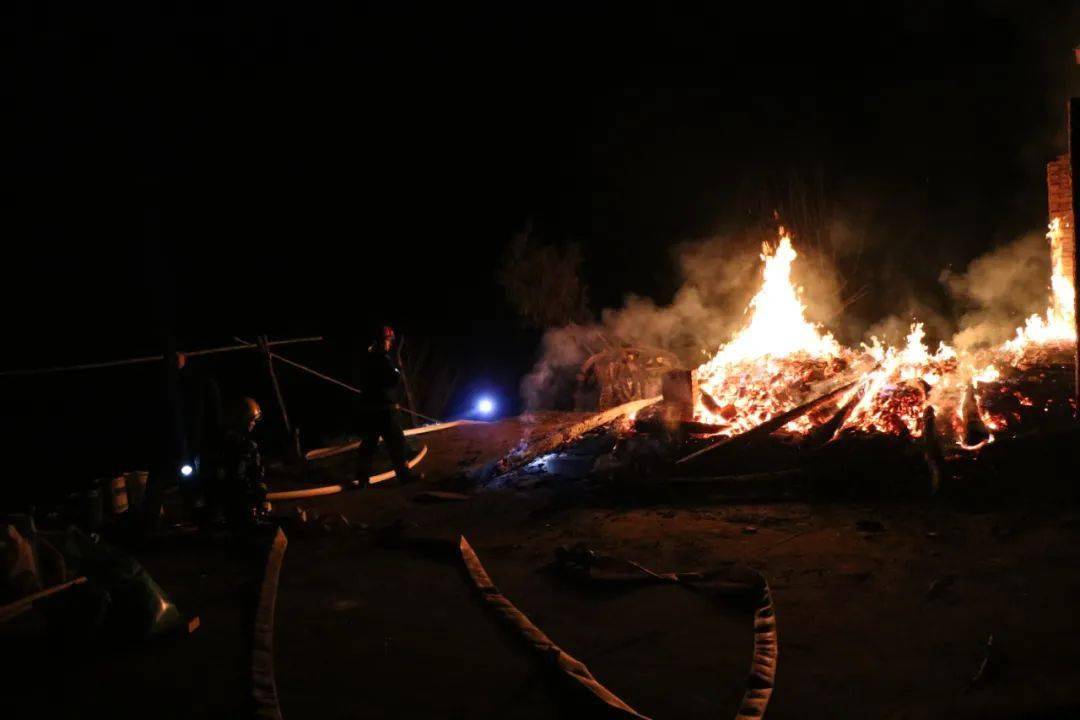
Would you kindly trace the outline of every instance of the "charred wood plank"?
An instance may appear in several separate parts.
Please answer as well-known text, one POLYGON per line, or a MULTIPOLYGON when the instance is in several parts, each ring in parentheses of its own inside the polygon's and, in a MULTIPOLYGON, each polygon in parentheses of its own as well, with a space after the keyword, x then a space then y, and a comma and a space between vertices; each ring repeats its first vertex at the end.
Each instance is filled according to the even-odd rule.
POLYGON ((737 447, 755 439, 766 436, 779 429, 791 421, 796 420, 838 398, 845 392, 855 386, 860 380, 853 380, 808 402, 773 417, 754 427, 740 434, 726 438, 681 458, 677 463, 682 464, 708 453, 724 447, 728 448, 737 447))
POLYGON ((608 410, 590 416, 580 421, 563 427, 538 439, 523 443, 517 448, 500 460, 495 466, 495 473, 501 475, 526 465, 537 457, 551 452, 564 445, 577 439, 586 433, 609 424, 622 417, 636 413, 660 401, 661 396, 632 401, 608 410))
POLYGON ((665 409, 665 414, 669 419, 677 421, 691 421, 694 415, 698 391, 697 382, 690 370, 672 370, 662 375, 662 396, 665 409))
POLYGON ((868 383, 864 382, 858 390, 844 403, 840 406, 830 419, 812 431, 808 436, 804 444, 811 449, 820 447, 835 439, 837 434, 844 426, 852 412, 862 399, 868 387, 868 383))

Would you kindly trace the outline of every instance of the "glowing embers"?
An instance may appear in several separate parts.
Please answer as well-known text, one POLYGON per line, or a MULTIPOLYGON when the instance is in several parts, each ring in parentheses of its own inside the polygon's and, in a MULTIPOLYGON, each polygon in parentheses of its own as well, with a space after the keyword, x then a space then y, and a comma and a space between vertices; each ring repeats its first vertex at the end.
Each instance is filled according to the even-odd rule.
POLYGON ((855 379, 859 382, 834 405, 802 416, 784 426, 786 432, 801 436, 819 426, 832 438, 845 433, 886 434, 916 438, 923 434, 927 410, 932 407, 937 418, 936 431, 964 449, 976 449, 993 440, 994 433, 1013 432, 1021 425, 1061 421, 1075 410, 1068 399, 1072 393, 1056 375, 1071 375, 1071 358, 1060 357, 1076 343, 1073 287, 1061 223, 1055 219, 1047 235, 1051 249, 1051 297, 1045 316, 1032 315, 1014 338, 992 350, 962 356, 943 342, 930 352, 922 323, 914 322, 902 348, 888 346, 876 338, 859 350, 842 347, 830 333, 807 320, 799 289, 791 281, 791 268, 797 257, 789 235, 782 231, 776 248, 764 245, 761 288, 749 303, 745 325, 710 360, 694 371, 700 390, 694 419, 715 426, 719 435, 738 435, 855 379))
POLYGON ((925 334, 922 323, 913 323, 903 350, 885 346, 874 336, 872 346, 864 346, 865 352, 877 361, 877 367, 867 374, 861 399, 849 416, 842 430, 849 429, 907 435, 918 438, 922 433, 922 419, 925 408, 931 401, 931 393, 940 386, 947 386, 955 382, 958 363, 956 352, 943 342, 931 355, 923 341, 925 334))

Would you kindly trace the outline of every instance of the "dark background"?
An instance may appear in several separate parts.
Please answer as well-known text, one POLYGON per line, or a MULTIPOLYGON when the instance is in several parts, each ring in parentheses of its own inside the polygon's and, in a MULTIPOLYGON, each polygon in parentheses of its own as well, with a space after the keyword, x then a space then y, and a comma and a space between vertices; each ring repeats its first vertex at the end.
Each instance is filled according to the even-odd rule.
MULTIPOLYGON (((4 242, 5 369, 150 354, 172 333, 181 349, 219 344, 235 333, 347 335, 375 320, 392 320, 408 335, 434 343, 463 373, 453 410, 477 387, 494 388, 512 411, 519 377, 530 365, 539 335, 520 328, 493 276, 502 248, 530 220, 544 239, 580 242, 593 309, 617 305, 630 290, 665 302, 680 284, 669 250, 675 242, 730 231, 746 221, 758 189, 805 177, 863 232, 873 235, 865 271, 878 289, 901 283, 936 291, 938 274, 1045 223, 1045 161, 1064 151, 1064 104, 1078 84, 1071 50, 1080 40, 1075 2, 773 4, 737 9, 719 3, 707 14, 549 3, 432 10, 409 4, 317 8, 308 3, 144 3, 125 8, 21 2, 10 27, 14 58, 6 87, 4 242)), ((142 448, 152 369, 0 380, 5 436, 20 473, 71 465, 85 472, 131 465, 142 448)), ((319 410, 338 396, 281 371, 298 422, 314 441, 335 429, 319 410)), ((227 361, 228 391, 265 393, 259 365, 251 358, 227 361)), ((292 353, 328 369, 336 363, 331 345, 292 353)), ((851 309, 870 321, 886 310, 880 298, 851 309)))

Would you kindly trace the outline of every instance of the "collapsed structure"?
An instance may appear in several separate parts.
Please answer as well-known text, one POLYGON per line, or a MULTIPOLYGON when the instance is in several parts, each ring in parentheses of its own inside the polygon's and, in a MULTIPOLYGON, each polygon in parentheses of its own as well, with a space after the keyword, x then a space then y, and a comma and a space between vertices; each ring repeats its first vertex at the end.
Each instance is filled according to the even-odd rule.
POLYGON ((844 433, 884 433, 918 438, 924 433, 928 407, 937 417, 951 419, 937 424, 937 432, 962 447, 970 447, 970 423, 982 423, 988 431, 983 441, 992 441, 994 432, 1009 432, 1033 413, 1073 412, 1072 406, 1060 396, 1036 399, 1014 386, 1027 376, 1064 366, 1076 341, 1072 268, 1072 226, 1060 217, 1052 218, 1048 234, 1051 258, 1050 296, 1045 314, 1030 316, 1011 339, 997 347, 977 352, 960 352, 943 341, 932 351, 925 345, 923 324, 914 320, 903 347, 889 346, 876 337, 859 348, 844 347, 826 330, 807 321, 798 288, 791 282, 791 267, 797 256, 790 234, 781 229, 778 243, 763 245, 762 285, 748 306, 746 324, 713 357, 693 371, 698 391, 695 401, 695 419, 710 426, 714 435, 735 436, 844 384, 855 383, 828 407, 803 414, 787 423, 782 430, 793 435, 805 435, 835 418, 834 437, 844 433))
POLYGON ((1049 214, 1048 240, 1050 273, 1046 311, 1029 316, 1011 338, 994 347, 961 351, 942 341, 933 351, 926 345, 923 324, 914 318, 904 344, 895 348, 876 337, 857 348, 842 346, 827 329, 810 322, 790 271, 798 256, 791 234, 780 228, 778 241, 763 243, 760 287, 747 306, 744 325, 706 361, 679 382, 667 382, 664 391, 686 409, 679 419, 693 421, 692 433, 729 439, 746 433, 777 430, 799 442, 811 435, 817 445, 843 436, 881 434, 916 439, 931 434, 933 440, 960 450, 975 450, 999 437, 1073 418, 1077 409, 1072 387, 1076 341, 1075 236, 1070 158, 1067 154, 1048 164, 1049 214))

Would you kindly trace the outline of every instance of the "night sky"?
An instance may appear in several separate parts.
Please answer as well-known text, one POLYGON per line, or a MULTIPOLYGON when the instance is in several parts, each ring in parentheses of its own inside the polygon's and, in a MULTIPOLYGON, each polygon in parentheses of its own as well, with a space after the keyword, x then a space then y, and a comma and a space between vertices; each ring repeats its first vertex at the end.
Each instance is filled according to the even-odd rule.
MULTIPOLYGON (((669 251, 676 242, 730 231, 746 220, 755 189, 790 177, 817 178, 835 209, 868 235, 869 279, 933 287, 940 272, 1045 223, 1044 162, 1065 150, 1064 104, 1080 90, 1072 49, 1080 40, 1077 3, 948 3, 752 4, 740 11, 719 2, 706 14, 546 3, 435 11, 408 4, 370 4, 365 9, 316 10, 307 3, 141 3, 116 11, 91 2, 66 6, 34 2, 16 11, 3 170, 8 179, 2 219, 8 257, 0 292, 7 310, 5 368, 105 359, 155 351, 168 331, 185 347, 213 345, 235 333, 339 334, 373 320, 390 319, 410 334, 436 338, 472 381, 493 383, 512 396, 539 336, 519 329, 493 276, 503 246, 528 220, 545 240, 579 242, 594 309, 618 304, 630 290, 665 302, 680 283, 669 251)), ((871 299, 861 311, 870 321, 878 309, 871 299)))

